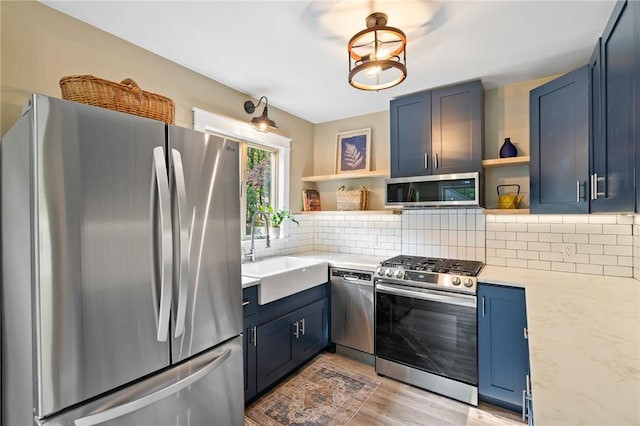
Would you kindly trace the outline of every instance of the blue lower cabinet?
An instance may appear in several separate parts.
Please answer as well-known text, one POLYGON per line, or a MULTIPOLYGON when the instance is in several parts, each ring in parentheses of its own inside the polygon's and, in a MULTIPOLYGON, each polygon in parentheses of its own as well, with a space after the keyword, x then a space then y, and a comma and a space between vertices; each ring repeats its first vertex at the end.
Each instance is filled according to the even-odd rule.
POLYGON ((528 351, 525 289, 482 284, 478 287, 478 352, 479 374, 478 378, 479 398, 484 401, 510 409, 518 411, 522 410, 523 393, 526 389, 526 378, 529 373, 529 356, 528 351))
POLYGON ((329 343, 328 328, 329 309, 328 284, 264 305, 258 305, 256 314, 244 318, 245 372, 245 402, 249 401, 323 350, 329 343))
POLYGON ((256 387, 256 347, 257 349, 256 334, 257 328, 255 324, 256 314, 243 318, 243 350, 244 372, 244 388, 245 402, 255 396, 257 392, 256 387))

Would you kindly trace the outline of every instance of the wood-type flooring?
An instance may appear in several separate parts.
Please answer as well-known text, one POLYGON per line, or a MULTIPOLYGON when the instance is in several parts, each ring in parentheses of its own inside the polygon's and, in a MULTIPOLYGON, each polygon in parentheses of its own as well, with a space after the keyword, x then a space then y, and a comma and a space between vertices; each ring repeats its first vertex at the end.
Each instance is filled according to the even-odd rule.
MULTIPOLYGON (((351 359, 338 354, 322 353, 319 357, 344 368, 383 382, 369 399, 360 408, 347 424, 349 426, 370 426, 374 425, 395 426, 458 426, 462 425, 477 426, 521 426, 525 424, 517 413, 482 403, 477 408, 391 379, 377 375, 373 367, 351 359)), ((245 418, 245 426, 256 426, 255 422, 245 418)))

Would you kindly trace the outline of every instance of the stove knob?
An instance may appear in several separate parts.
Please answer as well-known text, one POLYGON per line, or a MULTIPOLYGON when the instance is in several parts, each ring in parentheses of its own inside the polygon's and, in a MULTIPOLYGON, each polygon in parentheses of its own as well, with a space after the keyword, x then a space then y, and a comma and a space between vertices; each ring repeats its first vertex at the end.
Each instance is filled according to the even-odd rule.
POLYGON ((379 276, 383 276, 384 275, 384 271, 382 267, 378 267, 377 269, 377 273, 379 276))
POLYGON ((460 277, 454 276, 451 281, 454 286, 459 286, 461 283, 460 277))
POLYGON ((464 281, 464 286, 468 288, 472 287, 473 286, 473 282, 470 278, 466 278, 464 281))
POLYGON ((395 273, 395 277, 399 279, 403 278, 403 271, 401 270, 397 270, 395 273))
POLYGON ((390 269, 387 269, 386 272, 387 277, 392 277, 393 273, 394 272, 390 269))

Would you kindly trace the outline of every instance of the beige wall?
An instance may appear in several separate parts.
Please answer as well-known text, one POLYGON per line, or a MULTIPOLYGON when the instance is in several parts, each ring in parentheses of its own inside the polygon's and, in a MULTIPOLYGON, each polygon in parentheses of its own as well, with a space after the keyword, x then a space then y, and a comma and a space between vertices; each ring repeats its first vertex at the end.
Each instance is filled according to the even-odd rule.
MULTIPOLYGON (((555 75, 549 77, 517 83, 494 89, 485 90, 484 97, 485 129, 484 133, 485 151, 484 155, 485 159, 499 158, 499 150, 508 136, 518 149, 518 156, 525 156, 530 154, 529 111, 529 91, 556 77, 555 75)), ((498 196, 496 186, 502 184, 519 184, 524 197, 522 207, 528 208, 530 203, 529 192, 529 165, 523 165, 485 169, 485 208, 497 208, 498 196)), ((515 191, 515 188, 504 188, 509 191, 515 191)))
MULTIPOLYGON (((345 119, 316 124, 314 132, 314 175, 326 175, 335 173, 335 168, 337 149, 337 133, 366 128, 371 128, 371 146, 370 169, 374 171, 388 170, 390 165, 390 125, 389 110, 376 113, 368 114, 345 119)), ((343 185, 348 189, 356 189, 363 185, 369 190, 369 210, 384 210, 383 188, 384 184, 384 178, 368 178, 366 179, 343 179, 334 181, 322 182, 316 184, 306 183, 305 188, 317 188, 320 192, 322 210, 336 210, 336 190, 343 185)))
MULTIPOLYGON (((127 77, 133 78, 144 90, 166 95, 176 102, 176 125, 192 128, 192 115, 191 108, 195 106, 218 114, 245 121, 250 119, 241 106, 248 96, 102 31, 56 11, 37 2, 14 2, 0 1, 1 17, 1 70, 0 74, 1 90, 1 134, 5 133, 17 119, 30 94, 34 92, 61 98, 58 82, 62 76, 78 74, 90 74, 113 81, 120 81, 127 77)), ((313 174, 313 124, 270 106, 270 117, 277 122, 280 134, 293 139, 291 154, 291 209, 298 212, 301 208, 301 176, 313 174)))

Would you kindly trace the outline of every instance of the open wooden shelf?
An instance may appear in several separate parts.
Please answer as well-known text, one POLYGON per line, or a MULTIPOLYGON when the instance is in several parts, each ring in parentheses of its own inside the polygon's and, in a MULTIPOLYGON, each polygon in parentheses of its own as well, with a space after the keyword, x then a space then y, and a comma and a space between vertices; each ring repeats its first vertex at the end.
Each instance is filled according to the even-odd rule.
POLYGON ((337 180, 349 179, 368 178, 385 177, 389 177, 390 173, 389 170, 381 170, 380 171, 376 171, 360 172, 339 174, 323 175, 302 177, 302 182, 319 182, 337 180))
POLYGON ((482 164, 484 168, 500 167, 504 166, 517 165, 529 164, 530 160, 530 156, 517 156, 519 157, 514 157, 493 159, 483 160, 482 164))
POLYGON ((529 214, 531 210, 527 209, 485 209, 483 214, 503 214, 501 215, 508 214, 529 214))

